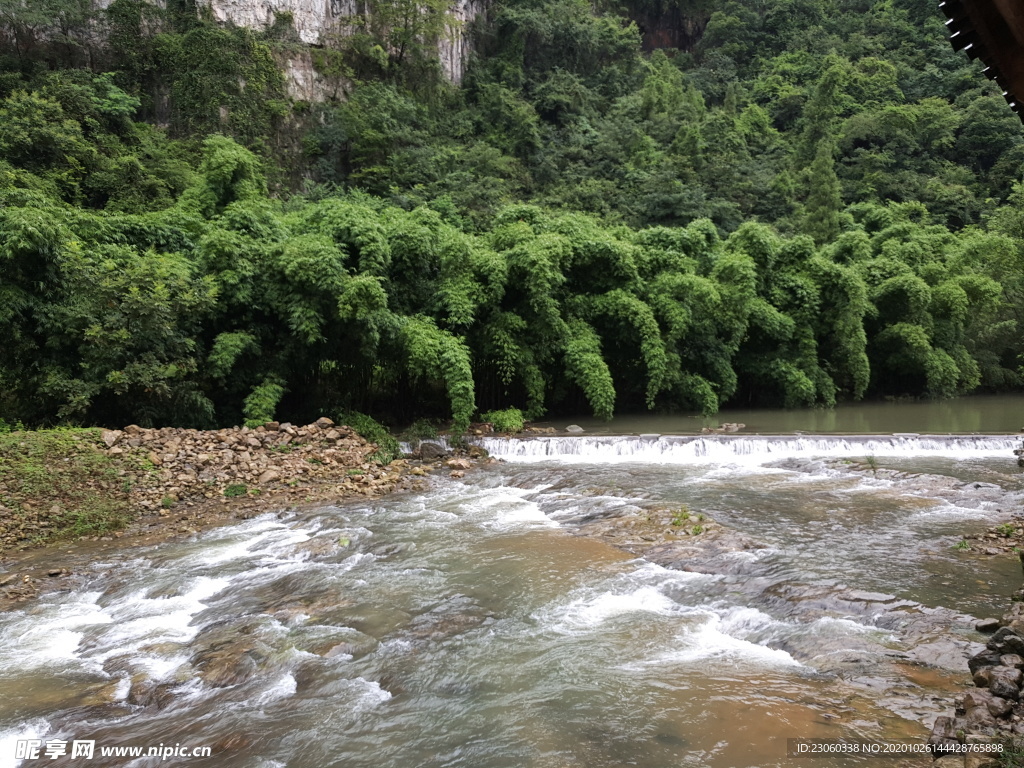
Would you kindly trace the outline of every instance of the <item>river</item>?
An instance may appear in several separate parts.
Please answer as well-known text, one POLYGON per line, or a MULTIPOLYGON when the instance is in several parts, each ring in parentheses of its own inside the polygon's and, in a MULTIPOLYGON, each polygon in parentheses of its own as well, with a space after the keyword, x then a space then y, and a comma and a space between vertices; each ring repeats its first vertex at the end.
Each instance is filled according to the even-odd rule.
MULTIPOLYGON (((208 759, 104 758, 103 766, 203 765, 287 768, 529 768, 805 765, 786 755, 786 738, 920 739, 966 681, 964 658, 983 638, 972 630, 973 618, 999 614, 1020 580, 1020 566, 1009 556, 982 560, 953 548, 963 534, 1007 519, 1020 508, 1024 485, 1011 452, 1019 440, 1010 436, 884 436, 884 432, 921 432, 922 422, 892 420, 876 435, 696 436, 670 422, 636 424, 643 436, 591 435, 482 442, 502 463, 469 472, 464 480, 434 479, 428 490, 372 501, 264 516, 156 547, 111 553, 86 567, 77 590, 54 593, 0 617, 0 767, 42 764, 14 759, 17 739, 89 739, 99 746, 210 746, 208 759), (758 547, 705 557, 690 571, 662 567, 577 533, 581 524, 681 504, 758 542, 758 547)), ((938 432, 985 432, 991 421, 964 417, 965 428, 938 432)), ((65 757, 44 764, 91 764, 65 757)), ((820 758, 814 766, 851 764, 820 758)))

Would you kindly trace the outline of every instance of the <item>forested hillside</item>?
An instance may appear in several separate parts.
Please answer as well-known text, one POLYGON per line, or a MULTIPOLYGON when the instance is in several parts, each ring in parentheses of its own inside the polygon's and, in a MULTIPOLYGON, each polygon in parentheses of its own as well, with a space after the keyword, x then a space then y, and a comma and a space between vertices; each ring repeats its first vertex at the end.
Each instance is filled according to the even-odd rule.
POLYGON ((349 83, 345 101, 317 105, 288 99, 279 64, 298 44, 285 15, 265 32, 219 27, 194 8, 123 0, 93 12, 67 0, 0 0, 0 419, 7 422, 208 426, 368 410, 393 424, 447 415, 459 430, 484 409, 519 407, 528 415, 644 409, 715 411, 728 404, 823 405, 865 397, 940 396, 1019 388, 1024 312, 1024 129, 977 66, 951 50, 932 0, 648 0, 594 7, 581 0, 497 0, 469 31, 476 52, 460 88, 443 81, 432 41, 444 29, 444 4, 430 3, 410 16, 408 0, 371 2, 375 21, 313 54, 314 64, 349 83))

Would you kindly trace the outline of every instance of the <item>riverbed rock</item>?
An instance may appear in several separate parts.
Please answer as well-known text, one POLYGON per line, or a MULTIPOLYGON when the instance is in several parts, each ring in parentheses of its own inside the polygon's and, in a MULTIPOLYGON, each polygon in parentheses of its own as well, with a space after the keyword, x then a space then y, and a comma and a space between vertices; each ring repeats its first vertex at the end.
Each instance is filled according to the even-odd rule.
POLYGON ((1013 705, 1011 701, 995 696, 987 704, 990 714, 997 718, 1006 718, 1011 714, 1013 705))
POLYGON ((975 627, 976 631, 984 633, 995 633, 1000 627, 1000 623, 999 619, 991 618, 987 618, 976 622, 975 627))
POLYGON ((442 459, 447 457, 449 453, 442 445, 433 442, 425 441, 421 443, 417 452, 420 459, 424 461, 432 461, 442 459))
POLYGON ((101 684, 91 688, 85 696, 78 702, 82 706, 92 707, 105 706, 115 703, 118 699, 121 681, 115 679, 114 681, 101 684))
POLYGON ((260 484, 264 484, 274 482, 280 478, 280 474, 277 470, 269 469, 260 474, 258 481, 260 484))
POLYGON ((1020 695, 1020 688, 1022 677, 1022 673, 1020 669, 1004 667, 993 667, 988 689, 993 695, 1010 700, 1017 700, 1020 695))
MULTIPOLYGON (((1007 623, 1006 628, 1011 630, 1018 636, 1024 635, 1024 618, 1018 617, 1007 623)), ((1024 654, 1020 647, 1013 649, 1016 652, 1024 654)), ((1013 642, 1012 638, 1007 638, 1006 642, 1009 644, 1013 642)), ((1023 644, 1018 644, 1018 646, 1022 646, 1023 644)))
POLYGON ((194 658, 194 662, 198 669, 200 678, 208 685, 212 687, 229 687, 246 681, 256 673, 257 667, 256 661, 246 654, 247 649, 239 646, 199 654, 194 658))
POLYGON ((1003 643, 1007 638, 1016 634, 1013 630, 1008 627, 1002 627, 996 631, 986 644, 986 647, 991 650, 997 650, 998 644, 1003 643))
POLYGON ((998 629, 986 645, 987 649, 1001 653, 1014 653, 1024 656, 1024 641, 1018 631, 1024 631, 1024 620, 1014 620, 1009 625, 998 629))
POLYGON ((138 706, 146 707, 154 703, 154 696, 156 685, 145 673, 138 673, 132 676, 128 693, 127 698, 128 703, 138 706))
POLYGON ((995 719, 989 711, 987 704, 983 706, 976 706, 968 709, 962 718, 957 718, 954 722, 954 729, 976 732, 989 733, 993 732, 996 725, 995 719))
POLYGON ((565 432, 572 434, 579 434, 585 431, 583 428, 578 425, 573 424, 566 427, 565 432))
POLYGON ((973 676, 982 668, 999 666, 1002 653, 997 650, 986 649, 972 657, 968 661, 968 668, 973 676))
POLYGON ((932 763, 933 768, 964 768, 964 761, 963 757, 955 755, 945 755, 936 760, 932 763))
POLYGON ((990 690, 978 688, 967 692, 962 697, 958 697, 956 704, 958 711, 962 711, 966 713, 976 708, 988 708, 989 703, 993 700, 993 695, 990 690))
POLYGON ((939 716, 936 719, 927 742, 931 751, 935 753, 939 751, 943 745, 955 743, 954 735, 952 730, 953 718, 946 716, 939 716))

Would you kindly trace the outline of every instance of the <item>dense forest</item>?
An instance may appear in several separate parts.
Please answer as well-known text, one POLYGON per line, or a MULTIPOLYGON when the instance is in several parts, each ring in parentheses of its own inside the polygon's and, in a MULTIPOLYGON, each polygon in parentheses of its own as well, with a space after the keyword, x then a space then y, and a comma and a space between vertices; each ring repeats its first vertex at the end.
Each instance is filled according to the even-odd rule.
POLYGON ((826 406, 857 398, 934 397, 1020 388, 1024 346, 1024 129, 978 66, 952 50, 932 0, 639 0, 593 6, 584 0, 495 0, 467 31, 476 52, 459 87, 443 80, 435 46, 449 22, 445 3, 376 0, 350 36, 313 51, 315 64, 347 82, 345 99, 317 105, 288 99, 280 61, 299 44, 286 14, 262 32, 216 25, 200 7, 118 0, 102 11, 78 0, 0 0, 0 423, 213 426, 364 410, 394 425, 422 417, 450 418, 457 432, 486 409, 518 408, 531 419, 547 414, 653 409, 713 412, 726 405, 826 406))

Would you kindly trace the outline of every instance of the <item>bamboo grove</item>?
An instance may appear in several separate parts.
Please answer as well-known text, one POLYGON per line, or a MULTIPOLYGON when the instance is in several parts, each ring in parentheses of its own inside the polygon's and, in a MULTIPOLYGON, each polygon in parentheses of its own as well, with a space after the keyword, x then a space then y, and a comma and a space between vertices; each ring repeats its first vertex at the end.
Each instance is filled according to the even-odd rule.
POLYGON ((587 408, 603 418, 622 408, 694 409, 709 414, 730 401, 824 406, 873 394, 945 396, 1017 384, 1019 296, 1024 284, 1019 228, 1024 205, 986 231, 952 234, 945 226, 921 223, 919 208, 864 206, 851 212, 854 222, 833 242, 820 247, 806 234, 784 239, 765 224, 746 223, 725 238, 708 219, 675 228, 610 226, 591 216, 522 204, 500 209, 488 231, 468 233, 425 206, 406 210, 358 192, 318 200, 269 198, 258 158, 229 138, 206 139, 199 173, 171 207, 142 215, 59 207, 38 193, 7 189, 0 212, 0 261, 3 265, 0 363, 5 418, 36 424, 56 421, 208 425, 362 409, 400 419, 447 410, 456 430, 465 428, 480 408, 517 406, 535 419, 551 409, 587 408))

